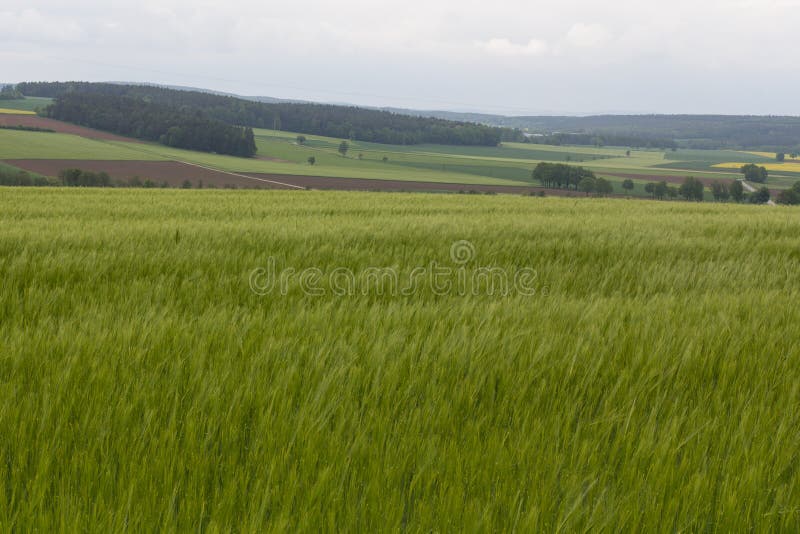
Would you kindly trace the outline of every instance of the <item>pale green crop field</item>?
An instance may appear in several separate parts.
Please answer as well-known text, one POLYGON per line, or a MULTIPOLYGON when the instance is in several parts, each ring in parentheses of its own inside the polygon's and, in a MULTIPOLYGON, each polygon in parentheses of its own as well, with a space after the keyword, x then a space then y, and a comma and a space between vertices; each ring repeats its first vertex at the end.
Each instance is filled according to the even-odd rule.
POLYGON ((0 129, 0 160, 9 159, 67 159, 122 160, 159 160, 166 159, 155 153, 147 153, 137 150, 137 143, 113 143, 85 138, 69 134, 22 131, 0 129))
POLYGON ((34 111, 38 109, 47 107, 53 100, 49 98, 37 97, 25 97, 24 99, 16 100, 0 100, 0 108, 23 111, 34 111))
POLYGON ((800 219, 792 208, 588 199, 305 192, 3 188, 0 202, 0 531, 170 531, 525 532, 586 531, 797 531, 800 526, 800 291, 800 219), (451 270, 453 285, 445 291, 423 284, 406 293, 380 292, 368 283, 341 297, 334 293, 333 272, 365 273, 370 267, 393 269, 403 281, 432 262, 451 270), (511 273, 532 269, 531 292, 460 291, 460 272, 468 281, 483 267, 511 273), (253 269, 270 265, 271 257, 280 272, 312 272, 317 295, 298 277, 286 276, 285 291, 251 291, 253 269), (474 255, 450 256, 453 242, 469 241, 474 255))

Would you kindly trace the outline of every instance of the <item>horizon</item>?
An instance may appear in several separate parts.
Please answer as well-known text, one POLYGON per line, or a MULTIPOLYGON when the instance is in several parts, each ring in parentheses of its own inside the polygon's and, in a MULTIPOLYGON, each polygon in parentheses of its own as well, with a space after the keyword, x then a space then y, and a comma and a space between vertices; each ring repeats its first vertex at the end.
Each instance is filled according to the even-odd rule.
POLYGON ((263 94, 242 94, 225 91, 217 88, 196 86, 168 84, 163 82, 123 80, 98 80, 94 81, 73 79, 51 80, 19 80, 12 82, 5 81, 0 83, 0 87, 7 85, 13 86, 24 82, 77 82, 106 83, 124 85, 149 85, 182 90, 215 93, 243 99, 274 99, 294 103, 306 103, 374 109, 389 111, 400 110, 410 112, 466 114, 513 118, 540 117, 562 117, 579 118, 609 116, 659 116, 670 117, 693 116, 732 117, 779 117, 800 118, 800 114, 744 114, 722 113, 690 113, 680 112, 670 113, 648 112, 604 111, 576 112, 550 112, 544 111, 527 114, 511 114, 471 109, 419 108, 413 108, 389 105, 366 105, 356 102, 303 100, 291 98, 286 98, 263 94))

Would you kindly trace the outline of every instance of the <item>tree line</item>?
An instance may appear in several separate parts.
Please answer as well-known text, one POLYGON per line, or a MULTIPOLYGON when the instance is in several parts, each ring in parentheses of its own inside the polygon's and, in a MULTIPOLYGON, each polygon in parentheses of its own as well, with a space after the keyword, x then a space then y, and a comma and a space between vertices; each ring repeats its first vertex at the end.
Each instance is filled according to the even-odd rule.
MULTIPOLYGON (((157 182, 153 179, 136 176, 125 179, 114 179, 107 173, 102 171, 98 172, 74 168, 63 169, 59 173, 57 178, 43 176, 11 167, 4 166, 0 168, 0 186, 45 187, 51 186, 105 188, 167 188, 171 186, 165 181, 157 182)), ((190 189, 194 187, 192 182, 186 178, 179 187, 185 189, 190 189)), ((231 189, 237 189, 235 184, 225 184, 222 188, 231 189)), ((204 185, 202 180, 197 180, 196 187, 202 189, 204 185)), ((208 183, 207 188, 217 189, 217 185, 208 183)))
POLYGON ((584 133, 556 133, 548 135, 525 137, 524 142, 558 146, 565 145, 579 145, 600 147, 605 146, 625 146, 633 148, 661 149, 663 150, 677 148, 677 144, 673 139, 662 137, 653 137, 638 135, 629 135, 602 133, 598 134, 584 133))
POLYGON ((0 100, 19 100, 24 98, 23 94, 14 86, 10 85, 7 85, 0 88, 0 100))
MULTIPOLYGON (((662 140, 671 140, 682 148, 705 149, 738 149, 793 153, 800 152, 800 116, 732 116, 710 115, 599 115, 583 117, 552 116, 510 117, 485 117, 484 122, 501 124, 531 132, 537 132, 547 135, 576 135, 574 144, 593 145, 595 137, 609 137, 620 136, 639 139, 639 143, 653 142, 654 147, 670 147, 662 140)), ((621 143, 617 141, 605 144, 617 146, 633 146, 631 142, 621 143)))
MULTIPOLYGON (((651 198, 661 200, 681 197, 686 201, 704 202, 706 187, 703 182, 695 177, 690 176, 685 178, 684 182, 678 186, 671 185, 665 181, 647 183, 643 189, 652 196, 651 198)), ((714 181, 710 185, 710 191, 715 201, 720 202, 732 201, 737 203, 746 202, 757 204, 765 204, 771 200, 771 194, 768 188, 762 187, 751 194, 745 191, 742 181, 736 180, 729 182, 714 181)), ((625 180, 622 187, 629 190, 633 189, 633 180, 625 180)))
POLYGON ((75 93, 92 93, 107 96, 136 98, 177 109, 202 110, 207 118, 231 124, 370 142, 405 145, 428 143, 454 145, 496 146, 505 138, 518 138, 520 133, 485 125, 406 115, 385 111, 345 106, 305 103, 264 103, 241 98, 197 91, 186 91, 146 85, 130 85, 82 82, 28 82, 19 84, 15 87, 25 95, 56 98, 75 93))
POLYGON ((140 139, 154 141, 172 147, 245 157, 252 157, 257 150, 252 129, 234 126, 208 118, 201 110, 183 109, 147 101, 141 98, 75 92, 62 94, 42 112, 48 117, 80 125, 140 139))
POLYGON ((587 194, 595 193, 601 196, 613 193, 613 187, 611 183, 603 178, 599 178, 590 170, 580 167, 563 164, 542 162, 538 164, 532 172, 532 178, 540 182, 544 187, 553 188, 562 188, 585 192, 587 194))

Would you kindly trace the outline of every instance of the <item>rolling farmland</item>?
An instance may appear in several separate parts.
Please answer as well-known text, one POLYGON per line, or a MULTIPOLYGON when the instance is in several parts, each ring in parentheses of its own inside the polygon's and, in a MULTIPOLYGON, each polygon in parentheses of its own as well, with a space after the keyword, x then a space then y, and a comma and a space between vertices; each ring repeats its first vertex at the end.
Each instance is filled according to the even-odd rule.
MULTIPOLYGON (((649 182, 664 180, 674 184, 682 182, 686 175, 695 175, 707 184, 715 180, 730 181, 740 177, 736 169, 718 168, 720 164, 732 161, 775 163, 763 156, 744 152, 681 150, 666 153, 652 150, 632 150, 628 157, 624 148, 561 147, 507 142, 498 147, 449 147, 437 145, 396 146, 351 141, 346 158, 338 153, 339 139, 308 135, 302 144, 297 142, 297 134, 270 130, 254 130, 258 157, 249 159, 177 149, 130 139, 57 121, 31 116, 0 114, 0 125, 35 126, 54 130, 58 133, 0 130, 0 160, 36 172, 48 171, 57 173, 55 166, 68 159, 71 166, 100 170, 98 165, 110 161, 106 170, 121 181, 135 176, 175 185, 175 165, 158 167, 144 162, 138 170, 133 163, 116 164, 112 162, 133 162, 174 161, 221 171, 216 177, 201 177, 187 171, 180 181, 189 180, 193 185, 249 187, 247 179, 233 179, 223 173, 296 178, 296 182, 304 186, 328 188, 329 184, 319 181, 329 177, 331 187, 353 188, 354 180, 367 180, 371 182, 355 189, 397 189, 396 183, 407 182, 411 190, 424 183, 447 184, 442 190, 458 191, 477 186, 494 187, 497 192, 513 191, 538 191, 540 184, 532 182, 531 171, 540 161, 556 162, 585 166, 611 182, 617 194, 623 194, 622 180, 634 180, 633 196, 647 196, 643 186, 649 182), (307 162, 313 156, 315 165, 307 162)), ((800 178, 788 162, 772 173, 774 177, 770 186, 777 189, 789 187, 800 178)), ((551 195, 578 194, 574 192, 550 190, 551 195)), ((253 180, 254 188, 264 185, 253 180)))
POLYGON ((798 1, 674 2, 659 6, 620 2, 405 2, 397 6, 360 2, 52 2, 11 0, 0 7, 0 365, 0 534, 229 533, 483 534, 652 533, 800 533, 800 74, 793 63, 798 1))
POLYGON ((794 530, 798 524, 798 412, 800 375, 797 236, 800 226, 792 208, 497 196, 385 195, 367 193, 5 188, 0 198, 1 353, 0 360, 0 478, 3 482, 2 530, 306 530, 325 524, 351 530, 463 531, 700 530, 708 526, 735 532, 757 524, 768 530, 794 530), (362 274, 375 267, 394 269, 402 282, 432 261, 454 270, 449 290, 422 283, 405 295, 365 283, 340 296, 330 275, 337 269, 362 274), (489 293, 487 284, 459 290, 461 269, 469 281, 484 266, 510 274, 529 267, 528 292, 489 293), (318 295, 296 277, 271 293, 252 275, 273 260, 278 270, 319 268, 318 295))

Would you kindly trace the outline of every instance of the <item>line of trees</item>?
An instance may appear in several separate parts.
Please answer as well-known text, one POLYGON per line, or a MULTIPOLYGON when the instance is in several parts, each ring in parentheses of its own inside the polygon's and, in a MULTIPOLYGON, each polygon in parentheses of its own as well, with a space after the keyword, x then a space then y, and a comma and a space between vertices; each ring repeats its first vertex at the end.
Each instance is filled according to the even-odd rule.
POLYGON ((19 100, 24 98, 23 94, 14 86, 10 85, 7 85, 0 88, 0 100, 19 100))
POLYGON ((386 111, 343 106, 303 103, 265 103, 235 97, 196 91, 186 91, 153 86, 74 82, 27 82, 16 86, 24 95, 56 98, 75 93, 93 93, 107 96, 136 98, 178 109, 202 110, 208 118, 229 124, 288 131, 369 142, 408 145, 427 143, 451 145, 468 145, 497 146, 504 137, 519 138, 519 133, 485 125, 399 114, 386 111))
POLYGON ((561 188, 579 190, 581 182, 586 179, 586 185, 592 180, 597 180, 595 174, 590 170, 580 167, 557 163, 549 163, 543 162, 538 164, 532 172, 532 179, 540 182, 544 187, 553 188, 561 188))
POLYGON ((565 145, 579 145, 600 147, 605 146, 626 146, 634 148, 660 149, 664 150, 677 148, 677 144, 673 139, 662 137, 651 137, 647 136, 604 133, 599 134, 587 133, 555 133, 547 135, 530 137, 525 137, 525 142, 558 146, 565 145))
POLYGON ((252 129, 233 126, 208 118, 199 110, 186 110, 149 102, 143 99, 124 96, 113 96, 90 93, 69 93, 58 97, 43 113, 48 117, 126 136, 158 142, 173 147, 245 157, 252 157, 257 150, 252 129))
MULTIPOLYGON (((644 189, 653 199, 663 200, 667 198, 672 199, 680 197, 688 201, 703 202, 705 194, 705 187, 702 181, 689 175, 680 186, 673 186, 664 181, 647 183, 644 189)), ((738 203, 746 201, 756 204, 765 204, 771 200, 771 193, 765 186, 750 194, 745 192, 742 181, 735 180, 728 183, 716 181, 710 184, 710 189, 715 201, 720 202, 732 201, 738 203)), ((798 200, 800 204, 800 184, 796 190, 798 200)), ((793 197, 787 196, 784 203, 788 204, 793 197)), ((631 189, 624 184, 625 189, 631 189)))
MULTIPOLYGON (((665 180, 660 182, 654 182, 646 184, 644 188, 645 192, 649 193, 652 198, 660 200, 667 198, 673 199, 677 197, 679 194, 678 188, 674 186, 670 186, 665 180)), ((629 187, 625 188, 629 190, 629 187)))
MULTIPOLYGON (((77 168, 70 168, 60 171, 57 178, 34 175, 22 170, 0 168, 0 186, 52 186, 106 188, 167 188, 171 186, 165 181, 157 182, 149 178, 143 178, 136 176, 125 179, 114 179, 107 173, 102 171, 98 172, 84 170, 77 168)), ((183 181, 181 188, 188 189, 194 187, 189 179, 183 181)), ((201 179, 197 183, 197 188, 203 189, 203 183, 201 179)), ((225 184, 223 188, 237 188, 232 184, 225 184)), ((209 188, 218 188, 213 183, 209 188)))
POLYGON ((43 186, 58 185, 57 181, 43 176, 33 175, 25 171, 11 168, 0 167, 0 186, 43 186))
POLYGON ((796 205, 800 204, 800 182, 796 182, 790 189, 784 190, 779 193, 775 201, 780 204, 791 205, 796 205))

